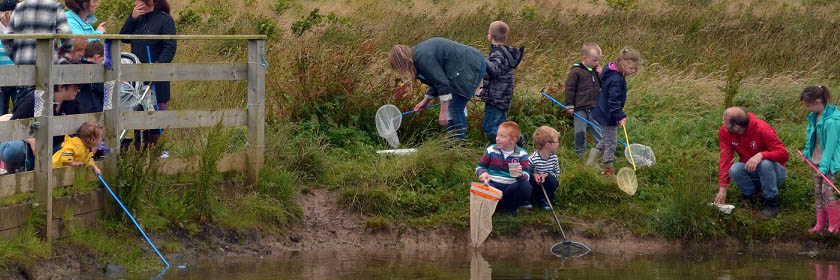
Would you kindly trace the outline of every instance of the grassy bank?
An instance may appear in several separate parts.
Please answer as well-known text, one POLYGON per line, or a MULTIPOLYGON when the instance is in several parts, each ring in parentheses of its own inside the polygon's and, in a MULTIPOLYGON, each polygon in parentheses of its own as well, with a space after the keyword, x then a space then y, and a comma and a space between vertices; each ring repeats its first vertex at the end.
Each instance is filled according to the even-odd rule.
MULTIPOLYGON (((295 226, 302 214, 293 197, 314 187, 338 191, 340 205, 365 216, 367 228, 386 229, 403 225, 420 228, 468 228, 468 184, 476 179, 472 171, 487 141, 480 132, 483 103, 469 103, 469 141, 467 147, 447 149, 433 111, 405 117, 399 134, 404 145, 419 148, 415 155, 382 157, 374 152, 387 146, 375 133, 373 114, 380 105, 391 103, 407 111, 425 91, 420 83, 400 81, 386 68, 385 55, 392 44, 414 44, 433 36, 448 37, 487 52, 486 29, 491 20, 503 20, 511 24, 510 44, 527 46, 525 59, 516 73, 515 101, 508 117, 521 125, 528 136, 539 125, 551 125, 560 131, 561 184, 556 203, 563 222, 576 233, 595 238, 627 233, 642 237, 661 237, 699 241, 727 237, 745 241, 815 240, 837 246, 840 238, 806 234, 813 221, 813 191, 809 169, 794 154, 803 144, 806 111, 798 102, 798 94, 806 85, 824 84, 836 90, 840 37, 835 34, 840 4, 829 1, 678 1, 629 0, 587 1, 423 1, 211 0, 201 1, 171 0, 180 34, 268 34, 266 166, 259 186, 244 186, 242 175, 214 173, 212 165, 223 152, 241 152, 246 146, 244 129, 187 129, 166 131, 167 148, 174 156, 201 156, 202 167, 198 174, 163 176, 152 173, 153 161, 139 154, 127 157, 119 186, 120 194, 151 234, 168 234, 191 239, 216 229, 235 232, 254 231, 273 235, 295 226), (658 164, 638 171, 640 190, 632 197, 619 192, 613 180, 584 167, 574 156, 572 122, 559 108, 538 95, 541 88, 562 101, 565 76, 577 58, 579 46, 588 40, 600 43, 608 62, 619 48, 628 44, 640 50, 646 60, 641 74, 629 80, 628 127, 631 141, 653 147, 658 164), (736 187, 729 190, 729 201, 738 207, 732 215, 723 215, 706 206, 717 190, 717 135, 722 109, 727 100, 745 107, 774 126, 792 154, 786 183, 781 188, 781 212, 778 218, 764 222, 742 207, 736 187)), ((0 263, 50 256, 56 249, 74 246, 104 259, 120 259, 138 269, 151 258, 113 244, 137 244, 125 220, 102 220, 102 230, 78 230, 65 241, 49 244, 28 237, 0 242, 0 263)), ((217 109, 247 106, 246 88, 243 82, 173 82, 172 109, 217 109)), ((179 41, 177 62, 244 61, 246 45, 242 42, 179 41)), ((530 229, 553 231, 550 213, 526 210, 517 218, 496 221, 496 232, 509 235, 530 229)), ((123 0, 103 2, 99 17, 108 22, 109 30, 118 30, 134 1, 123 0)), ((173 241, 164 251, 177 254, 183 244, 173 241)), ((628 166, 622 155, 618 156, 618 167, 628 166)))

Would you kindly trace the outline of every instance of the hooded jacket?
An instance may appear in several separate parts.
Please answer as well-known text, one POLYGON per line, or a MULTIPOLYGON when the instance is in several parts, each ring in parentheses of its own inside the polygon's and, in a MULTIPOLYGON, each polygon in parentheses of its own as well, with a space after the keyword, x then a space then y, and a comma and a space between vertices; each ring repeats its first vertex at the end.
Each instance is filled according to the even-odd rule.
POLYGON ((484 74, 482 67, 485 61, 483 56, 477 49, 444 38, 436 37, 427 40, 413 47, 413 61, 417 74, 417 79, 430 87, 425 95, 429 98, 454 94, 470 99, 484 74))
POLYGON ((572 67, 565 83, 565 102, 568 109, 585 110, 595 106, 599 96, 601 85, 601 79, 600 75, 594 68, 590 68, 582 63, 575 63, 572 67))
POLYGON ((808 116, 808 126, 806 130, 806 143, 803 155, 811 161, 816 141, 819 136, 821 147, 823 151, 819 164, 819 170, 824 174, 834 174, 840 170, 840 154, 838 154, 838 144, 840 144, 840 113, 835 105, 827 105, 823 111, 820 120, 816 121, 817 114, 812 112, 808 116))
POLYGON ((728 187, 730 181, 729 170, 733 162, 734 153, 738 153, 740 163, 745 163, 756 154, 761 153, 764 159, 779 163, 784 166, 789 157, 788 151, 771 126, 765 122, 756 118, 754 114, 748 113, 750 121, 748 127, 743 135, 729 133, 723 125, 719 128, 719 143, 720 151, 719 174, 719 182, 721 187, 728 187))
POLYGON ((616 68, 614 64, 609 64, 603 71, 601 78, 601 85, 602 85, 595 109, 593 111, 593 119, 600 124, 610 126, 617 126, 618 121, 626 117, 626 114, 622 111, 625 105, 627 93, 627 85, 624 77, 616 68))
POLYGON ((514 71, 521 61, 524 54, 524 47, 518 49, 510 46, 498 45, 492 45, 487 60, 487 67, 482 90, 480 96, 483 101, 488 105, 494 106, 504 111, 509 109, 513 95, 514 81, 514 71))

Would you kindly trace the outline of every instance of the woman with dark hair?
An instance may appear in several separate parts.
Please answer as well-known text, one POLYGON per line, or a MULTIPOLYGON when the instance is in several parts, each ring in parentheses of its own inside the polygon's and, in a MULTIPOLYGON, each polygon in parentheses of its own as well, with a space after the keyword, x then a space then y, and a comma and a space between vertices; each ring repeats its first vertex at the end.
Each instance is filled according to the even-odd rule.
MULTIPOLYGON (((65 12, 66 17, 72 33, 75 34, 102 34, 106 33, 105 22, 100 23, 95 30, 92 25, 98 20, 94 15, 100 3, 100 0, 65 0, 65 6, 70 9, 65 12)), ((97 39, 89 39, 89 41, 99 40, 97 39)))
MULTIPOLYGON (((172 35, 177 34, 173 18, 169 15, 170 7, 167 0, 135 0, 135 6, 132 12, 121 29, 120 34, 153 35, 172 35)), ((171 63, 176 52, 176 40, 122 40, 131 45, 131 52, 135 55, 144 63, 171 63)), ((158 105, 158 110, 167 110, 170 97, 170 82, 155 82, 153 87, 158 105)), ((156 129, 144 131, 142 139, 147 139, 149 144, 156 145, 160 137, 161 130, 156 129)), ((135 147, 139 148, 140 143, 135 141, 135 147)))

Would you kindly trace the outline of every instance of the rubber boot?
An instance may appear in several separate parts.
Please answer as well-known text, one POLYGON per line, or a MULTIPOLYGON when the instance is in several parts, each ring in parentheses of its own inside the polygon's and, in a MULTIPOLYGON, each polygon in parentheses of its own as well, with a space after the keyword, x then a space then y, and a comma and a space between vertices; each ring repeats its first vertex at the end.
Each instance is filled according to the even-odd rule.
POLYGON ((600 150, 596 148, 591 148, 585 164, 589 167, 598 169, 598 163, 599 159, 603 156, 603 151, 600 150))
POLYGON ((827 214, 828 218, 828 231, 832 233, 837 233, 840 228, 840 201, 834 201, 829 203, 825 206, 825 210, 827 214))
POLYGON ((742 193, 742 199, 743 199, 745 204, 745 208, 754 209, 757 207, 758 203, 758 201, 755 196, 749 195, 751 196, 743 195, 742 193))
POLYGON ((767 219, 771 219, 775 218, 778 213, 778 200, 777 196, 772 198, 766 198, 762 204, 763 209, 762 209, 758 215, 762 218, 767 219))
POLYGON ((825 227, 828 221, 828 218, 825 209, 818 209, 814 212, 816 212, 816 223, 814 227, 807 231, 810 233, 814 233, 822 231, 825 227))

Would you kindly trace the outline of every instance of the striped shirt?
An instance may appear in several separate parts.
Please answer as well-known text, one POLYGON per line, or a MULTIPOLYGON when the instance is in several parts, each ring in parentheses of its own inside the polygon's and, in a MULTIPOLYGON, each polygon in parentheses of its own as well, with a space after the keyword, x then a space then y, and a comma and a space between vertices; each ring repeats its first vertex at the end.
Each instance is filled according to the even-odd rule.
MULTIPOLYGON (((71 30, 67 22, 63 5, 53 0, 28 0, 18 4, 6 29, 5 34, 57 33, 61 34, 70 34, 71 30)), ((2 44, 7 54, 16 65, 34 65, 36 61, 36 40, 32 39, 3 39, 2 44)), ((61 39, 61 45, 64 50, 68 52, 72 49, 73 43, 73 39, 61 39)), ((57 61, 57 54, 53 53, 54 61, 57 61)))
POLYGON ((488 147, 485 151, 476 168, 476 175, 479 176, 484 173, 489 173, 491 181, 502 184, 514 184, 518 179, 529 180, 531 165, 528 156, 527 151, 517 146, 511 155, 505 157, 500 149, 495 144, 488 147), (522 168, 522 176, 515 178, 510 175, 508 163, 519 162, 522 168))
POLYGON ((550 174, 556 178, 559 175, 560 171, 559 161, 557 155, 553 153, 550 155, 548 159, 543 159, 540 155, 538 151, 536 151, 529 157, 532 167, 532 174, 550 174))

